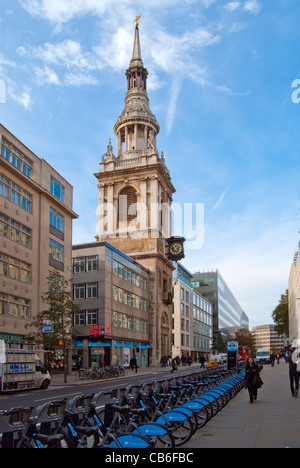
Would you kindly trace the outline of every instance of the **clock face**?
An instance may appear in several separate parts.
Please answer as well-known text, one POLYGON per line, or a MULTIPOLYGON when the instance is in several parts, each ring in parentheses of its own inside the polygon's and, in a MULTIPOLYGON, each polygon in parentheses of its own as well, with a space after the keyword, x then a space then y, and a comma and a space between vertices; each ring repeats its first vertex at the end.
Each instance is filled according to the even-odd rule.
POLYGON ((170 246, 169 251, 172 255, 180 255, 182 253, 183 249, 182 245, 179 243, 174 243, 170 246))

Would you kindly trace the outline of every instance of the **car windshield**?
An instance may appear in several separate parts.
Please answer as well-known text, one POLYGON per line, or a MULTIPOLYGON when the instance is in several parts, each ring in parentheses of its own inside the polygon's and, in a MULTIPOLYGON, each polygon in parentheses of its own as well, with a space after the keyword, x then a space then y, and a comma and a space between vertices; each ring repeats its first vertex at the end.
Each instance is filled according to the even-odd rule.
POLYGON ((267 352, 261 352, 257 353, 257 356, 262 357, 268 357, 269 355, 269 353, 267 352))

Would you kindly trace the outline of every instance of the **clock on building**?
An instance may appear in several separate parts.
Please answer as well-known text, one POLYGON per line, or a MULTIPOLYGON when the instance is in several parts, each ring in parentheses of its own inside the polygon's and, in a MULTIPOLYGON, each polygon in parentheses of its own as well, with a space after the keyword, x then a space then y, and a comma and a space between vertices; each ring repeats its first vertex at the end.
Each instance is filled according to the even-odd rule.
POLYGON ((171 260, 177 261, 185 257, 183 243, 184 245, 185 238, 177 236, 170 237, 172 238, 167 239, 167 257, 171 260))

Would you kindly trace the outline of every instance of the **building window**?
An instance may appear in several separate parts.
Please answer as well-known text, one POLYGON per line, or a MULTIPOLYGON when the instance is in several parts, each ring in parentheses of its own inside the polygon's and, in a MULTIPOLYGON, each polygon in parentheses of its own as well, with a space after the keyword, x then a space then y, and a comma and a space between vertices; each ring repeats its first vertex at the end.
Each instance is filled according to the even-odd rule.
POLYGON ((64 232, 64 220, 63 216, 58 213, 57 211, 52 208, 50 208, 50 212, 49 221, 50 225, 62 232, 64 232))
POLYGON ((86 298, 97 298, 98 296, 98 283, 87 283, 86 286, 86 298))
POLYGON ((60 201, 64 203, 64 190, 65 190, 62 184, 59 183, 56 179, 51 176, 50 185, 50 193, 60 200, 60 201))
POLYGON ((98 311, 96 310, 87 310, 86 313, 86 324, 89 325, 97 325, 98 323, 98 311))
POLYGON ((98 296, 98 283, 83 283, 81 284, 77 284, 73 286, 73 298, 76 299, 82 299, 97 298, 98 296))
POLYGON ((126 329, 133 330, 144 333, 147 333, 148 324, 147 321, 139 318, 122 313, 118 312, 113 312, 112 321, 113 326, 116 327, 126 329))
POLYGON ((0 177, 0 195, 8 199, 12 202, 26 211, 31 213, 32 205, 32 196, 20 187, 15 184, 6 178, 2 174, 0 177))
POLYGON ((9 199, 9 187, 10 183, 8 179, 6 179, 2 174, 0 177, 0 195, 1 195, 6 198, 9 199))
POLYGON ((0 275, 5 276, 18 281, 29 284, 31 283, 31 265, 6 255, 0 253, 0 275))
POLYGON ((85 326, 85 312, 82 312, 82 311, 74 314, 74 326, 85 326))
POLYGON ((73 272, 76 273, 80 273, 85 271, 85 257, 78 257, 73 259, 73 272))
POLYGON ((1 156, 28 177, 31 178, 32 172, 33 163, 19 151, 7 142, 6 140, 2 139, 1 144, 1 156))
POLYGON ((31 248, 32 242, 32 231, 28 228, 8 217, 1 213, 0 214, 0 235, 1 235, 15 242, 24 246, 24 247, 31 248))
POLYGON ((128 291, 122 289, 115 286, 113 286, 113 299, 118 302, 125 304, 129 306, 134 307, 146 312, 148 303, 146 299, 143 298, 128 291))
POLYGON ((56 242, 51 239, 49 239, 49 256, 55 260, 59 260, 58 261, 63 263, 64 259, 64 250, 63 246, 56 242))
POLYGON ((94 310, 85 310, 74 314, 74 326, 98 325, 98 313, 97 309, 92 309, 94 310))
POLYGON ((98 257, 97 255, 93 256, 86 257, 86 271, 89 272, 93 271, 97 271, 98 257))
POLYGON ((19 318, 28 319, 31 317, 31 301, 29 300, 18 297, 5 294, 0 294, 0 314, 19 318))
POLYGON ((75 284, 73 290, 74 291, 73 293, 74 299, 85 299, 85 284, 75 284))
POLYGON ((84 257, 79 257, 73 258, 73 273, 78 273, 87 272, 98 271, 98 257, 99 256, 96 255, 92 256, 84 257))
POLYGON ((146 291, 147 289, 147 279, 139 274, 135 272, 131 269, 114 260, 113 263, 113 273, 117 276, 123 279, 128 282, 137 286, 146 291))
POLYGON ((136 218, 137 214, 137 197, 136 192, 133 187, 127 187, 123 189, 119 195, 119 222, 123 223, 127 223, 131 221, 136 218))

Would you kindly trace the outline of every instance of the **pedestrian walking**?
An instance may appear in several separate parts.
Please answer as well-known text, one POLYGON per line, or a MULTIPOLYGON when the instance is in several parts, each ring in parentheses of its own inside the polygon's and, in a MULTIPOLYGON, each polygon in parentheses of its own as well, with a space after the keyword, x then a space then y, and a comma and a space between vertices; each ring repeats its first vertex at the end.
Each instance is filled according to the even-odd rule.
POLYGON ((289 353, 289 355, 287 361, 289 365, 289 370, 290 388, 292 396, 292 397, 296 397, 298 396, 299 388, 299 383, 300 375, 298 371, 297 373, 297 364, 298 363, 293 360, 293 353, 295 352, 295 348, 290 348, 289 353))
POLYGON ((171 362, 172 370, 169 372, 173 373, 176 369, 177 371, 177 362, 176 358, 173 358, 171 362))
POLYGON ((261 371, 261 367, 257 365, 252 357, 248 357, 246 364, 245 371, 245 388, 248 389, 250 399, 250 403, 252 403, 257 400, 257 396, 258 390, 263 384, 263 383, 259 375, 260 371, 261 371))
POLYGON ((206 361, 204 356, 200 356, 200 364, 201 364, 200 368, 205 368, 205 363, 206 361))
POLYGON ((271 367, 274 367, 275 359, 276 358, 274 353, 272 352, 270 356, 270 359, 271 367))

